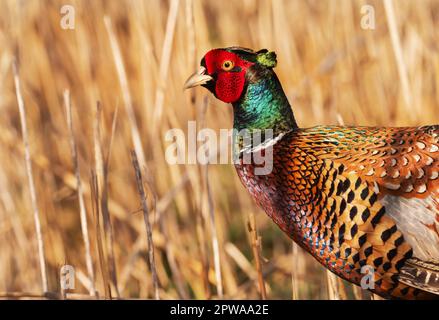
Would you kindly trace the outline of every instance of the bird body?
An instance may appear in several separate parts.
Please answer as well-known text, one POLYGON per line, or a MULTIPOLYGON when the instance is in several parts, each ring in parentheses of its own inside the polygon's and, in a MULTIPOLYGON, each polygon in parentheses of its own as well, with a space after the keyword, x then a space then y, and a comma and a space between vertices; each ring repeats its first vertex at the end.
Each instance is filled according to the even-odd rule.
POLYGON ((439 137, 439 126, 407 128, 324 127, 296 129, 287 133, 273 145, 273 171, 267 175, 255 175, 256 164, 236 163, 236 170, 242 182, 257 203, 282 230, 328 269, 345 279, 358 284, 365 275, 364 266, 373 266, 374 292, 386 297, 405 298, 422 298, 435 297, 419 289, 428 288, 435 292, 439 287, 439 270, 438 266, 439 248, 439 227, 438 192, 439 152, 435 152, 439 137), (424 267, 421 261, 430 265, 424 267))
POLYGON ((439 126, 407 127, 396 128, 321 126, 310 128, 298 128, 291 107, 273 68, 277 64, 274 53, 263 50, 257 52, 239 47, 215 49, 206 54, 201 63, 202 71, 190 79, 188 87, 200 84, 206 87, 224 102, 232 103, 234 110, 234 129, 254 132, 262 130, 273 130, 272 143, 246 148, 241 144, 245 152, 271 152, 272 170, 266 174, 258 174, 257 169, 262 163, 244 161, 242 156, 235 166, 239 177, 255 201, 282 230, 324 266, 344 279, 360 286, 366 272, 364 268, 371 267, 373 283, 371 291, 388 298, 416 299, 439 298, 439 126))

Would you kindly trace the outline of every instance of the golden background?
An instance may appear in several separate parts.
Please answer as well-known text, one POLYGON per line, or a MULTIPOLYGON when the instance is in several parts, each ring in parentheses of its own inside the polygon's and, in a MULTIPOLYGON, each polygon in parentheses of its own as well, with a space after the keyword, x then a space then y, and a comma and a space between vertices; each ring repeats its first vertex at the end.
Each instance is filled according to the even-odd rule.
POLYGON ((41 261, 47 266, 47 289, 55 298, 60 292, 60 267, 67 263, 76 269, 76 289, 67 291, 67 298, 87 298, 91 284, 81 228, 79 200, 70 144, 72 140, 67 123, 64 92, 69 89, 81 182, 86 213, 95 286, 100 297, 155 298, 149 261, 146 231, 130 153, 137 138, 142 142, 135 147, 142 165, 152 228, 160 298, 260 298, 261 278, 265 284, 267 297, 287 299, 368 298, 366 294, 341 281, 334 281, 321 266, 291 243, 252 201, 240 183, 231 165, 212 165, 208 168, 197 165, 168 165, 164 156, 168 143, 164 139, 165 132, 173 127, 187 130, 187 120, 197 120, 198 125, 216 129, 232 127, 232 109, 202 89, 183 93, 182 84, 195 69, 205 52, 211 48, 238 45, 255 49, 268 48, 278 54, 277 73, 292 104, 299 126, 326 124, 404 126, 439 123, 439 1, 413 1, 405 0, 383 1, 340 1, 258 0, 227 1, 175 0, 88 1, 4 0, 0 4, 0 297, 41 297, 43 287, 40 270, 41 261), (32 204, 17 96, 23 98, 36 200, 32 204), (65 3, 75 8, 75 29, 62 30, 60 9, 65 3), (375 13, 375 30, 361 29, 362 5, 373 5, 375 13), (252 246, 257 242, 247 226, 254 214, 261 239, 260 269, 252 246), (44 259, 39 255, 34 219, 35 205, 38 211, 44 248, 44 259), (12 66, 16 59, 21 92, 16 92, 12 66), (221 274, 215 269, 215 257, 220 264, 221 274), (219 245, 215 251, 214 229, 219 245))

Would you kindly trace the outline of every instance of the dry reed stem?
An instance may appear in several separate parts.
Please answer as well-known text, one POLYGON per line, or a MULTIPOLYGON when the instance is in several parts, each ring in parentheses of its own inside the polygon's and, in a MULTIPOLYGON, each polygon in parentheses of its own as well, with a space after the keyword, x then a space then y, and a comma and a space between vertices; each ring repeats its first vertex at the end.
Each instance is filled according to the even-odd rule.
POLYGON ((202 266, 201 272, 201 276, 203 280, 203 285, 205 293, 205 299, 210 299, 212 294, 209 283, 209 270, 208 247, 208 243, 206 239, 206 233, 205 235, 206 225, 206 220, 203 213, 202 204, 203 199, 202 192, 200 192, 200 196, 198 200, 197 206, 196 226, 196 230, 201 262, 202 266))
POLYGON ((262 300, 266 300, 267 297, 264 277, 262 269, 261 256, 260 258, 261 246, 261 239, 259 235, 258 235, 255 215, 252 209, 249 213, 249 221, 248 228, 250 233, 252 246, 253 256, 254 256, 256 269, 258 275, 257 280, 258 278, 258 285, 260 296, 262 300))
MULTIPOLYGON (((186 0, 185 10, 186 20, 187 46, 187 51, 188 67, 196 69, 196 56, 195 29, 194 25, 193 4, 193 0, 186 0)), ((194 94, 193 90, 190 94, 194 94)))
POLYGON ((140 255, 143 248, 143 240, 140 235, 139 235, 136 241, 131 247, 131 251, 129 255, 126 260, 127 260, 126 265, 122 269, 120 277, 120 283, 119 281, 121 293, 122 292, 124 292, 126 288, 128 280, 132 273, 138 258, 140 255))
MULTIPOLYGON (((80 284, 86 288, 91 288, 92 286, 92 284, 88 275, 85 273, 79 268, 75 268, 75 275, 80 284)), ((97 298, 98 296, 97 290, 95 289, 95 295, 90 295, 90 293, 89 292, 90 297, 92 297, 97 298)), ((96 289, 96 284, 94 284, 94 286, 96 289)), ((65 293, 68 294, 68 292, 65 293)))
POLYGON ((145 192, 143 184, 142 174, 140 168, 137 156, 135 151, 131 151, 132 163, 135 173, 137 187, 141 202, 144 220, 145 225, 146 229, 148 245, 148 260, 150 265, 152 276, 154 292, 154 296, 156 300, 160 300, 159 291, 159 286, 158 279, 155 262, 154 249, 154 245, 152 235, 152 229, 149 220, 149 212, 147 204, 145 192))
POLYGON ((356 300, 363 300, 363 295, 361 287, 360 287, 356 285, 352 284, 352 289, 354 296, 356 300))
POLYGON ((93 267, 93 263, 90 246, 90 240, 88 230, 87 213, 84 198, 84 193, 81 180, 76 144, 73 126, 72 110, 70 96, 70 92, 65 89, 64 96, 64 100, 67 123, 69 131, 70 145, 72 159, 76 180, 76 187, 79 203, 79 208, 81 228, 85 251, 85 259, 90 285, 89 289, 90 295, 94 296, 98 294, 95 287, 95 276, 93 267))
MULTIPOLYGON (((167 210, 172 203, 172 201, 178 194, 188 184, 189 180, 188 176, 186 173, 179 182, 179 183, 166 193, 159 201, 151 213, 152 215, 155 211, 159 220, 162 225, 164 229, 164 218, 161 213, 167 210)), ((134 265, 141 252, 143 249, 143 240, 140 234, 132 247, 132 252, 126 261, 128 261, 121 272, 121 282, 120 280, 121 291, 124 291, 129 277, 133 271, 134 265)), ((184 279, 180 279, 181 273, 176 263, 171 243, 166 242, 169 235, 164 234, 165 242, 165 250, 171 249, 173 252, 166 252, 172 271, 176 273, 176 281, 180 296, 184 299, 189 299, 187 291, 184 287, 184 279)))
POLYGON ((109 273, 105 259, 104 249, 101 231, 100 214, 99 188, 97 178, 95 172, 91 169, 90 188, 90 193, 92 206, 92 210, 94 215, 95 223, 95 230, 97 242, 97 248, 102 278, 104 289, 106 299, 111 299, 111 289, 109 277, 109 273))
POLYGON ((108 185, 106 167, 104 162, 101 139, 100 124, 102 108, 99 102, 97 104, 96 113, 93 125, 94 148, 95 162, 95 167, 98 186, 98 191, 97 195, 100 202, 100 213, 102 214, 104 231, 105 231, 104 236, 106 247, 107 257, 109 265, 109 272, 112 284, 115 290, 116 296, 119 299, 120 294, 117 282, 117 275, 115 258, 114 253, 114 237, 109 209, 108 206, 108 185))
POLYGON ((408 110, 412 110, 413 106, 412 103, 413 101, 410 87, 408 77, 407 68, 403 57, 400 37, 398 31, 394 8, 392 0, 384 0, 384 6, 387 19, 388 28, 390 33, 392 46, 398 70, 399 77, 402 89, 402 92, 406 106, 408 110))
MULTIPOLYGON (((208 242, 206 239, 206 227, 207 219, 203 205, 205 197, 204 194, 204 183, 201 165, 197 161, 197 170, 198 186, 201 186, 199 192, 197 192, 198 196, 196 200, 196 209, 197 213, 196 220, 196 230, 201 262, 201 276, 203 280, 203 285, 204 289, 205 299, 211 299, 212 295, 209 279, 210 265, 208 254, 209 249, 208 242)), ((191 103, 192 107, 196 107, 194 103, 191 103)), ((200 122, 196 123, 199 127, 200 122)), ((195 185, 197 182, 194 182, 195 185)))
MULTIPOLYGON (((186 45, 187 65, 189 68, 189 73, 197 69, 196 56, 196 37, 195 32, 194 9, 194 5, 193 0, 186 0, 185 11, 185 17, 186 15, 185 24, 185 32, 187 36, 186 45)), ((195 90, 190 90, 186 95, 191 113, 191 117, 196 117, 196 110, 195 106, 196 92, 195 90)))
MULTIPOLYGON (((204 193, 203 182, 203 175, 201 166, 198 163, 197 167, 198 179, 198 183, 201 187, 197 201, 196 231, 201 262, 202 267, 201 272, 201 278, 203 279, 203 283, 205 298, 210 299, 211 297, 211 292, 209 282, 209 270, 208 247, 205 232, 206 218, 203 209, 204 193)), ((193 6, 194 5, 192 0, 186 0, 185 12, 186 16, 185 27, 185 32, 187 35, 186 47, 187 59, 188 59, 187 64, 191 69, 195 66, 195 54, 196 50, 195 41, 193 6)), ((192 112, 192 115, 197 119, 196 95, 195 91, 190 92, 189 107, 192 112)), ((205 99, 205 106, 207 102, 205 99)))
POLYGON ((146 163, 144 150, 142 144, 141 138, 137 124, 133 107, 131 95, 129 91, 128 81, 119 45, 115 34, 113 29, 111 19, 105 15, 104 19, 104 23, 107 31, 114 60, 123 97, 126 112, 130 126, 130 130, 131 134, 132 142, 142 168, 146 163))
POLYGON ((38 253, 42 285, 43 292, 48 292, 48 281, 45 257, 45 249, 40 219, 40 215, 38 206, 34 180, 33 175, 28 133, 26 119, 26 111, 23 98, 21 92, 20 81, 17 64, 14 60, 13 65, 13 71, 16 94, 18 107, 20 116, 20 120, 22 131, 22 137, 24 146, 25 156, 26 171, 28 179, 28 183, 33 211, 33 216, 38 247, 38 253))
POLYGON ((212 245, 214 257, 214 265, 216 281, 217 293, 220 299, 223 297, 223 286, 222 281, 221 262, 219 244, 218 240, 217 225, 216 223, 214 207, 212 193, 209 181, 208 168, 207 163, 204 167, 204 175, 208 208, 212 237, 212 245))
MULTIPOLYGON (((223 297, 223 288, 221 266, 221 261, 218 238, 217 225, 216 223, 214 207, 211 189, 210 187, 208 169, 208 163, 201 165, 202 183, 203 186, 201 194, 202 203, 206 201, 207 208, 210 226, 212 246, 213 253, 214 259, 214 266, 216 282, 217 295, 221 298, 223 297)), ((203 103, 199 119, 199 124, 200 128, 203 128, 205 124, 205 119, 208 103, 207 97, 203 98, 203 103)), ((208 154, 210 155, 206 155, 208 159, 212 155, 208 154)))
POLYGON ((292 268, 291 273, 292 295, 292 300, 298 300, 299 298, 299 283, 297 274, 298 270, 297 264, 299 256, 298 251, 299 249, 297 244, 293 241, 292 242, 292 260, 291 264, 292 268))
POLYGON ((109 142, 107 154, 105 160, 105 168, 108 173, 109 169, 109 168, 111 153, 113 146, 114 139, 117 123, 119 111, 119 106, 117 103, 114 113, 112 123, 110 140, 109 142))
MULTIPOLYGON (((275 272, 279 270, 276 265, 276 260, 271 260, 271 261, 267 263, 262 271, 262 275, 264 278, 267 277, 275 272)), ((255 286, 255 281, 251 279, 247 281, 240 285, 237 295, 238 297, 244 291, 248 291, 250 288, 255 286)))
POLYGON ((337 277, 337 276, 330 271, 328 270, 326 270, 326 274, 328 291, 328 296, 330 300, 340 300, 340 295, 338 290, 337 277))
POLYGON ((159 124, 163 113, 163 106, 165 94, 166 83, 170 62, 172 48, 172 44, 174 36, 177 18, 178 11, 180 0, 171 0, 170 5, 166 26, 165 37, 163 41, 162 51, 160 61, 159 74, 159 78, 156 93, 154 106, 153 125, 154 130, 152 132, 156 133, 159 124))
MULTIPOLYGON (((172 272, 172 278, 175 283, 178 293, 180 298, 185 299, 189 299, 189 295, 185 287, 180 269, 179 269, 175 255, 174 247, 172 243, 172 239, 170 236, 166 226, 165 219, 163 212, 161 208, 158 204, 158 196, 154 188, 152 181, 146 175, 145 180, 147 185, 150 192, 153 196, 154 201, 153 202, 152 212, 156 215, 159 223, 159 227, 164 239, 165 252, 170 268, 172 272)), ((177 186, 168 192, 160 201, 161 203, 163 199, 175 196, 175 191, 179 189, 187 180, 187 173, 177 186)), ((171 201, 170 199, 166 201, 171 201)))
POLYGON ((340 299, 341 300, 346 300, 348 299, 346 290, 345 286, 345 282, 344 284, 343 279, 337 276, 337 287, 340 299))
POLYGON ((225 250, 227 253, 236 263, 247 275, 249 279, 251 279, 255 280, 257 277, 257 273, 252 264, 248 261, 246 257, 233 243, 229 242, 225 244, 225 250))

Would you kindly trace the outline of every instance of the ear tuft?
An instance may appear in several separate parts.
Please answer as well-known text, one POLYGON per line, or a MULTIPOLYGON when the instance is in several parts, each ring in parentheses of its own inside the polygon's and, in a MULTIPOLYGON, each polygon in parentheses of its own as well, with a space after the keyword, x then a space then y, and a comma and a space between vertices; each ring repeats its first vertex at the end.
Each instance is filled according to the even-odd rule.
POLYGON ((268 68, 272 68, 276 67, 277 63, 277 57, 275 52, 266 50, 267 49, 264 49, 257 52, 257 56, 256 59, 259 64, 268 68))

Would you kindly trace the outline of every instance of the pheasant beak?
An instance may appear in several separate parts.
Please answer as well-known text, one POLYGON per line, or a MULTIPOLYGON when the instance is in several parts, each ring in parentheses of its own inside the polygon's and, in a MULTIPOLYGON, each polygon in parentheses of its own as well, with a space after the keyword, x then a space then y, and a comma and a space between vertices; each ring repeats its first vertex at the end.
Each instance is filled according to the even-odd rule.
POLYGON ((184 89, 187 89, 206 84, 209 81, 213 79, 212 77, 206 74, 206 68, 202 66, 200 66, 198 70, 188 78, 184 85, 184 89))

